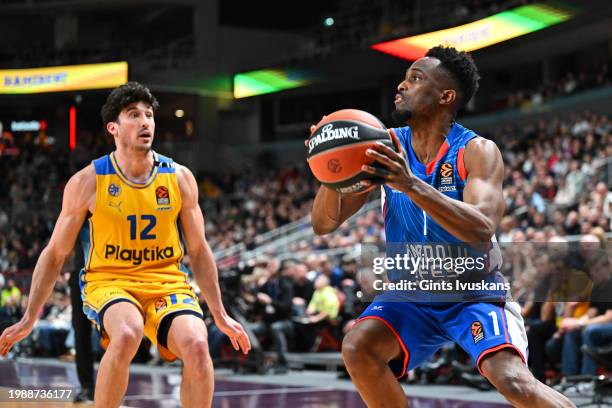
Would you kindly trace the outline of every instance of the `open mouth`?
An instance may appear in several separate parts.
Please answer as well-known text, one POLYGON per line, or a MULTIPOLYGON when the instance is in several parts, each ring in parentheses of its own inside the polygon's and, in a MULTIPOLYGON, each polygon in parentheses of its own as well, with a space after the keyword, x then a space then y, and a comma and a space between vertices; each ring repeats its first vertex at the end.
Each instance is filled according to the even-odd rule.
POLYGON ((403 99, 402 95, 398 93, 399 94, 396 94, 394 99, 394 103, 398 103, 402 101, 403 99))

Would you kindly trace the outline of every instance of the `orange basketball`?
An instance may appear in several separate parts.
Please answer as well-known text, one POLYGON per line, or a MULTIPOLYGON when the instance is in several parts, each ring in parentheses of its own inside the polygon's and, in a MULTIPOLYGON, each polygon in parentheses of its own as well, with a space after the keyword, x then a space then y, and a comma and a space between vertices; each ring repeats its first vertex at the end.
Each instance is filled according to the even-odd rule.
POLYGON ((367 112, 354 109, 343 109, 326 116, 317 124, 308 141, 308 155, 307 160, 313 174, 321 183, 342 193, 359 193, 369 191, 376 186, 367 186, 362 183, 363 180, 371 180, 380 183, 381 179, 361 170, 362 164, 372 164, 373 160, 365 156, 366 150, 380 141, 394 149, 393 144, 385 126, 378 118, 367 112))

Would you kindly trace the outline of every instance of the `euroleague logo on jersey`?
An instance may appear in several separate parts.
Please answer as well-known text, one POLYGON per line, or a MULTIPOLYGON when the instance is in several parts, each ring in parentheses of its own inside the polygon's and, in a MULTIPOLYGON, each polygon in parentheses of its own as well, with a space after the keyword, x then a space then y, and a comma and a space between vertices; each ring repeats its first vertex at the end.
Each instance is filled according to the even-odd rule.
POLYGON ((441 166, 440 170, 440 174, 442 178, 441 181, 442 184, 450 184, 452 183, 453 167, 452 163, 448 162, 446 162, 441 166))
POLYGON ((159 205, 169 205, 170 203, 169 191, 167 187, 163 186, 158 186, 155 191, 156 198, 158 206, 159 205))
POLYGON ((160 298, 156 300, 155 305, 156 312, 158 312, 166 308, 167 306, 167 302, 165 298, 160 298))
POLYGON ((449 162, 444 162, 440 167, 440 181, 441 187, 438 188, 438 191, 445 192, 452 191, 456 191, 456 187, 453 183, 454 180, 453 175, 453 164, 449 162))
POLYGON ((483 339, 484 339, 484 331, 482 325, 480 321, 476 321, 472 323, 471 328, 471 332, 473 337, 474 343, 475 344, 476 344, 483 339))

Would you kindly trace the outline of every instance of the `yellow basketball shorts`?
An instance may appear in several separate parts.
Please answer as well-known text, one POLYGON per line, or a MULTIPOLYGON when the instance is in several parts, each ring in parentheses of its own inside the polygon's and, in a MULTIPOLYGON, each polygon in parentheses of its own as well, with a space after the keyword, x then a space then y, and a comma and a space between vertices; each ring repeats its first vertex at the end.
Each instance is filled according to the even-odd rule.
POLYGON ((168 361, 174 361, 177 357, 167 347, 167 338, 172 320, 178 315, 189 314, 202 318, 203 314, 196 297, 191 286, 184 282, 169 283, 155 282, 138 282, 118 279, 88 282, 83 281, 83 271, 80 275, 81 296, 83 300, 83 311, 96 326, 102 337, 101 344, 105 349, 109 342, 108 336, 103 327, 103 319, 105 311, 112 305, 119 302, 130 302, 138 308, 144 318, 144 334, 151 342, 157 346, 161 357, 168 361))

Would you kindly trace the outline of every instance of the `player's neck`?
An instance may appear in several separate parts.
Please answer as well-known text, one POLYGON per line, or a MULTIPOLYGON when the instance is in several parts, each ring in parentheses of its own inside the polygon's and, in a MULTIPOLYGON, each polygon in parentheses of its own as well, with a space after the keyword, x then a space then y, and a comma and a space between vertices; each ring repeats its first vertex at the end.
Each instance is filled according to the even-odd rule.
POLYGON ((146 151, 126 151, 123 149, 116 149, 114 155, 118 165, 125 176, 130 180, 139 182, 142 181, 146 181, 151 173, 151 170, 154 163, 154 159, 152 150, 146 151))
POLYGON ((452 122, 442 121, 430 121, 411 125, 411 140, 412 148, 417 158, 423 163, 428 163, 434 160, 437 155, 441 145, 443 144, 452 125, 452 122))

